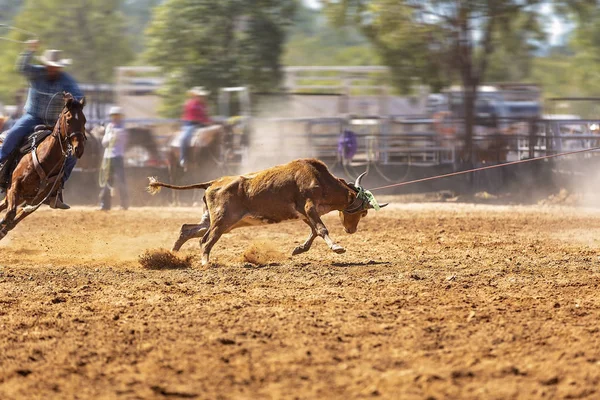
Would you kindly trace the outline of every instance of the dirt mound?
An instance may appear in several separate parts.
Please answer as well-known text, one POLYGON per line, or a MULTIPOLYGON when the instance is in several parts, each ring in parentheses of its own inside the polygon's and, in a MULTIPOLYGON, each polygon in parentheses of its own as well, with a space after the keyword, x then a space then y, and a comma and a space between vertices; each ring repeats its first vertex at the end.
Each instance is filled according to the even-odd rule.
POLYGON ((280 250, 272 242, 264 241, 255 241, 245 250, 242 257, 243 261, 255 265, 262 266, 282 261, 286 258, 285 254, 280 250))
POLYGON ((538 203, 540 205, 579 205, 582 199, 582 196, 574 193, 570 193, 568 190, 563 188, 556 194, 550 195, 548 198, 540 200, 538 203))
POLYGON ((187 269, 191 267, 193 256, 180 257, 165 249, 160 249, 158 250, 148 250, 139 257, 139 262, 142 267, 147 269, 158 270, 187 269))

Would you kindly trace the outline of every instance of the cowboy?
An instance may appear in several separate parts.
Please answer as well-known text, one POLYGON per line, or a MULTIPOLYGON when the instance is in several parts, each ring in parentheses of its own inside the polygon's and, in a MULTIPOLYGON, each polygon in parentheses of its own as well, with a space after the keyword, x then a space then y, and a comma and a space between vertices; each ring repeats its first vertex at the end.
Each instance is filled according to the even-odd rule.
MULTIPOLYGON (((0 150, 0 165, 4 163, 15 149, 19 146, 26 137, 32 133, 37 125, 54 125, 63 108, 62 97, 63 92, 71 93, 77 100, 81 100, 84 96, 75 80, 62 69, 70 64, 70 60, 60 58, 63 53, 59 50, 46 50, 39 59, 43 65, 32 65, 32 57, 39 47, 39 41, 33 40, 27 42, 27 48, 19 57, 17 61, 17 70, 28 79, 30 86, 23 116, 19 118, 8 132, 5 140, 0 150)), ((76 163, 76 157, 70 154, 66 160, 62 182, 57 192, 52 194, 45 202, 53 208, 64 209, 71 208, 62 201, 62 190, 76 163)))
POLYGON ((194 87, 188 91, 189 98, 185 104, 182 117, 183 125, 180 137, 180 166, 185 168, 186 162, 186 155, 192 136, 196 129, 210 125, 211 121, 207 114, 205 98, 211 93, 202 87, 194 87))
POLYGON ((100 211, 107 211, 111 209, 111 194, 113 185, 115 185, 119 192, 122 210, 127 210, 129 206, 129 199, 125 177, 124 162, 124 158, 128 137, 128 133, 123 122, 123 113, 120 107, 115 106, 110 108, 109 115, 112 121, 105 127, 105 134, 102 140, 102 144, 105 148, 102 169, 103 173, 107 173, 103 187, 100 194, 100 211))

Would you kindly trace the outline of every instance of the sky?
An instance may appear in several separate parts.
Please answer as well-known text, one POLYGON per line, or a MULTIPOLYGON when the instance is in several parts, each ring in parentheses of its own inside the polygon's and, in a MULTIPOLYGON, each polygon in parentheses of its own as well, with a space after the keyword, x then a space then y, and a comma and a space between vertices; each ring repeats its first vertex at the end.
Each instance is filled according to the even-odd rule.
POLYGON ((319 6, 319 0, 303 0, 304 4, 312 8, 318 8, 319 6))

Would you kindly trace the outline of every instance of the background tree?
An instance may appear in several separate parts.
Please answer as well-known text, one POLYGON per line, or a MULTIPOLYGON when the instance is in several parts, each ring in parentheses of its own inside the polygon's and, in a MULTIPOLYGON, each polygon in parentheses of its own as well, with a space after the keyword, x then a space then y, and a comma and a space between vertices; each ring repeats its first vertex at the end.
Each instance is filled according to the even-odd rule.
POLYGON ((404 90, 409 90, 415 79, 438 89, 454 81, 460 82, 463 88, 463 96, 465 124, 465 148, 464 161, 470 164, 472 160, 472 137, 477 87, 485 81, 492 58, 503 46, 510 52, 516 45, 523 54, 530 55, 542 33, 538 23, 541 11, 540 1, 534 0, 377 0, 346 0, 342 1, 326 1, 330 17, 340 25, 350 23, 361 27, 366 36, 373 42, 384 63, 390 67, 397 85, 404 90))
POLYGON ((199 1, 194 0, 169 0, 156 8, 147 33, 148 37, 146 59, 151 63, 162 67, 169 78, 164 93, 165 99, 163 113, 173 116, 178 114, 186 89, 193 86, 205 86, 215 94, 218 88, 227 86, 248 85, 256 91, 267 91, 277 88, 282 78, 281 59, 285 42, 286 28, 290 24, 296 5, 296 0, 262 0, 258 1, 230 0, 199 1))
POLYGON ((153 9, 157 6, 164 2, 164 0, 122 0, 121 13, 126 16, 127 24, 127 34, 130 39, 134 53, 142 53, 145 49, 146 39, 144 32, 152 17, 153 9))
POLYGON ((600 26, 598 23, 600 16, 600 7, 596 4, 577 4, 580 6, 576 9, 571 9, 573 18, 577 22, 570 43, 574 53, 571 63, 572 73, 575 79, 574 86, 580 88, 583 95, 600 95, 600 26))
POLYGON ((379 65, 381 61, 373 46, 357 27, 349 26, 335 27, 322 11, 303 6, 298 8, 294 18, 293 23, 289 30, 289 38, 285 47, 284 64, 296 66, 353 66, 360 65, 364 66, 379 65))

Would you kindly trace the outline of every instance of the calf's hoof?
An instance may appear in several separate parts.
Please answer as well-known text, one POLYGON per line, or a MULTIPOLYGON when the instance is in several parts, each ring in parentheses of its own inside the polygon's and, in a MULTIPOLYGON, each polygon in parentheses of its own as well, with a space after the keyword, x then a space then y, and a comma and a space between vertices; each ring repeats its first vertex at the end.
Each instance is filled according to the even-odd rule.
POLYGON ((293 250, 292 255, 293 256, 300 254, 301 254, 307 251, 309 249, 304 248, 304 246, 298 246, 293 250))
POLYGON ((208 257, 203 256, 201 262, 201 266, 205 269, 207 269, 209 266, 209 261, 208 257))
POLYGON ((331 249, 336 253, 338 254, 342 254, 346 252, 346 249, 338 245, 334 245, 331 249))

